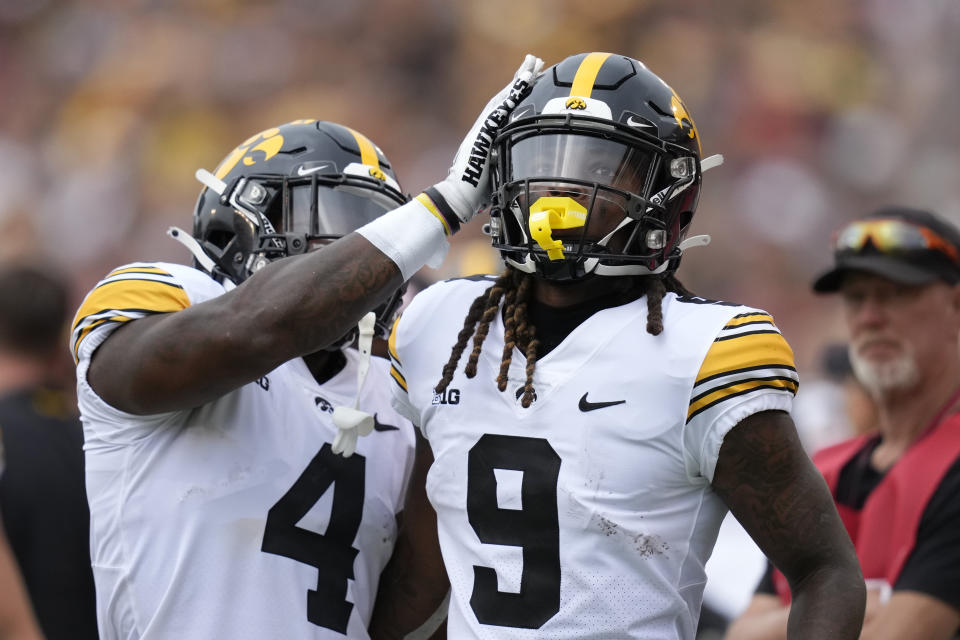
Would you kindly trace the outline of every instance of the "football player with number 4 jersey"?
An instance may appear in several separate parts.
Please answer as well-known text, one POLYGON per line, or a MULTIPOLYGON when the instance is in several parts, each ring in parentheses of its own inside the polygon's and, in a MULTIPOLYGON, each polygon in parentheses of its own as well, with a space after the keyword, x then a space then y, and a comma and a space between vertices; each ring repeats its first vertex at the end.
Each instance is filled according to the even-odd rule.
MULTIPOLYGON (((91 507, 91 548, 101 637, 105 640, 163 639, 368 638, 367 628, 380 575, 392 551, 414 453, 414 428, 390 407, 389 362, 370 355, 374 336, 386 336, 407 279, 424 264, 438 264, 448 246, 447 237, 472 217, 487 194, 486 180, 464 185, 448 177, 407 203, 384 154, 364 135, 335 123, 301 120, 267 130, 238 146, 214 172, 196 172, 204 187, 196 206, 193 235, 174 228, 169 232, 194 255, 195 267, 142 261, 113 270, 87 295, 74 321, 71 346, 77 365, 78 393, 84 426, 88 499, 91 507)), ((511 83, 489 102, 462 145, 468 150, 498 125, 529 88, 541 62, 529 55, 511 83)), ((460 150, 450 175, 458 175, 474 158, 460 150)))
MULTIPOLYGON (((400 301, 400 289, 378 308, 357 349, 349 348, 359 331, 351 331, 325 350, 258 371, 251 368, 241 344, 234 355, 219 352, 230 340, 228 319, 220 337, 206 330, 196 339, 187 325, 181 339, 162 349, 115 355, 119 358, 147 357, 138 376, 129 382, 144 399, 144 405, 117 396, 90 368, 101 364, 98 348, 141 328, 140 340, 151 340, 149 322, 183 315, 221 300, 229 289, 240 295, 256 261, 297 253, 344 235, 405 201, 387 159, 363 134, 330 122, 298 121, 259 133, 227 157, 213 176, 225 182, 247 180, 236 204, 222 203, 215 187, 204 187, 197 205, 194 234, 200 250, 197 267, 155 262, 134 263, 113 270, 90 291, 77 314, 72 337, 85 435, 87 485, 92 512, 92 551, 102 638, 167 638, 364 637, 379 575, 391 552, 413 452, 413 432, 408 422, 392 411, 384 387, 387 360, 369 357, 371 335, 383 334, 400 301), (180 382, 152 377, 168 375, 163 359, 179 360, 187 350, 248 369, 254 379, 205 402, 174 392, 180 382), (356 405, 375 415, 378 433, 358 443, 356 454, 346 459, 331 450, 338 430, 333 420, 334 407, 356 405), (243 238, 236 217, 264 215, 259 234, 243 238), (357 373, 368 367, 365 381, 357 373)), ((214 388, 219 387, 217 363, 196 363, 214 388)), ((243 322, 255 329, 259 320, 254 299, 243 322)))
POLYGON ((791 580, 795 598, 789 630, 793 638, 857 638, 864 607, 863 578, 827 489, 801 448, 789 412, 798 383, 792 352, 769 314, 759 309, 695 297, 674 276, 684 250, 709 239, 686 236, 698 201, 702 171, 719 164, 719 157, 702 158, 698 130, 678 95, 640 62, 623 56, 594 53, 573 56, 546 70, 494 140, 493 202, 488 230, 508 267, 502 275, 448 281, 419 293, 395 325, 389 341, 396 407, 419 428, 416 460, 397 553, 384 578, 371 631, 374 638, 398 638, 429 614, 450 588, 448 637, 459 639, 693 639, 705 581, 704 568, 728 508, 791 580))

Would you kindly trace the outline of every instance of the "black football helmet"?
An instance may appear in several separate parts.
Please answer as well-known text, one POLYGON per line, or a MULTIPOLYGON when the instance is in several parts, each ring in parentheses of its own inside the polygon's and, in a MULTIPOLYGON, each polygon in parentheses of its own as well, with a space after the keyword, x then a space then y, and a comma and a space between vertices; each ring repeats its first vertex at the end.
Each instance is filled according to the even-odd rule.
POLYGON ((589 275, 610 276, 657 274, 676 269, 682 250, 681 245, 697 206, 701 183, 701 150, 698 130, 677 93, 640 62, 624 56, 602 53, 574 55, 546 70, 527 97, 520 102, 494 142, 493 201, 489 231, 505 262, 520 270, 558 281, 579 279, 589 275))
MULTIPOLYGON (((343 236, 409 200, 402 192, 390 163, 381 150, 362 134, 339 124, 314 120, 297 120, 259 133, 247 139, 224 159, 213 173, 200 169, 196 176, 205 186, 199 196, 194 214, 193 237, 209 260, 198 259, 216 278, 238 284, 273 260, 306 252, 343 236)), ((377 309, 377 334, 385 336, 403 294, 399 289, 384 306, 377 309)))

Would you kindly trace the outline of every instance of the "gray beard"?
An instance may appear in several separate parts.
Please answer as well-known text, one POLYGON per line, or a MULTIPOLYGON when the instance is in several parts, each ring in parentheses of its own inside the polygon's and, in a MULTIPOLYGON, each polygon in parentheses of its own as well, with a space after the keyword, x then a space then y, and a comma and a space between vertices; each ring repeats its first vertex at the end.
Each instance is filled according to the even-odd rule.
POLYGON ((880 363, 861 358, 852 344, 849 350, 850 363, 855 376, 873 398, 877 399, 888 393, 898 391, 908 391, 916 387, 920 381, 920 373, 913 353, 909 350, 901 356, 889 361, 880 363))

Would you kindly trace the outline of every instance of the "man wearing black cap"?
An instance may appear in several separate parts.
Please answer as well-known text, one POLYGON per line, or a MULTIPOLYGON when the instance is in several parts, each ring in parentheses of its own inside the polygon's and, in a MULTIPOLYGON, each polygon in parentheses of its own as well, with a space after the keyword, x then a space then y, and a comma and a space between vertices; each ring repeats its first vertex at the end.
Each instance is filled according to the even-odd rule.
MULTIPOLYGON (((955 638, 960 625, 960 358, 957 353, 960 321, 960 231, 928 211, 887 207, 848 225, 834 235, 835 266, 812 284, 816 293, 840 293, 850 337, 850 358, 855 374, 877 403, 876 431, 818 452, 813 458, 830 487, 842 519, 855 544, 869 591, 863 640, 892 639, 930 640, 955 638)), ((790 589, 774 569, 764 579, 747 611, 731 628, 727 640, 778 638, 785 631, 790 589)))

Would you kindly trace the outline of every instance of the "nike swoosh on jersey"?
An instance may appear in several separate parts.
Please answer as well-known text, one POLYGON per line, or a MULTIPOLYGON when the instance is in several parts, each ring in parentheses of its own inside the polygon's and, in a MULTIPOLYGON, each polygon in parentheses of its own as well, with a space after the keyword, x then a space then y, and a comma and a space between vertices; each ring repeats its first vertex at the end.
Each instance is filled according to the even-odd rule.
POLYGON ((399 430, 399 427, 392 425, 379 422, 376 414, 374 414, 374 430, 382 432, 385 431, 399 430))
POLYGON ((588 402, 587 397, 588 393, 586 393, 580 398, 578 406, 581 412, 587 412, 608 407, 626 403, 626 400, 611 401, 603 402, 588 402))

